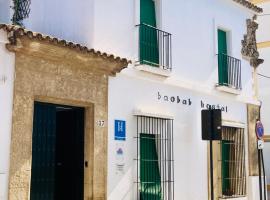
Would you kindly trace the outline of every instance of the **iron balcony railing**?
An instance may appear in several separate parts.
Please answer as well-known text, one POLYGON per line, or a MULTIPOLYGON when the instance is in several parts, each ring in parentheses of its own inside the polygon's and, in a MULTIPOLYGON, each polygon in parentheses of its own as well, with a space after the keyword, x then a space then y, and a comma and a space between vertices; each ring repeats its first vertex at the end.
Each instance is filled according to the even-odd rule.
POLYGON ((171 34, 164 31, 158 29, 152 26, 143 23, 136 26, 139 27, 139 63, 141 64, 145 64, 150 65, 154 67, 159 67, 164 69, 165 70, 172 70, 172 53, 171 38, 171 34))
POLYGON ((235 89, 240 90, 242 89, 241 78, 241 60, 235 58, 227 55, 225 54, 218 54, 218 69, 219 81, 219 85, 222 85, 230 87, 235 89))

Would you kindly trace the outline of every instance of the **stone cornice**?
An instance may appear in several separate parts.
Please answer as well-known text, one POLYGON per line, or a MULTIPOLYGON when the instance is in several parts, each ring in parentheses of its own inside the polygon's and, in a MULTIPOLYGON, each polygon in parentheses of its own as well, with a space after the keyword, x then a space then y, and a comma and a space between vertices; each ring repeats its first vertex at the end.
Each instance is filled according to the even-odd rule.
POLYGON ((257 6, 253 3, 247 0, 233 0, 233 1, 242 5, 249 9, 250 9, 257 13, 262 13, 263 11, 263 9, 257 6))
POLYGON ((78 44, 39 33, 30 31, 19 26, 12 25, 6 24, 0 24, 0 29, 6 31, 9 42, 6 46, 8 50, 15 52, 23 53, 28 54, 32 56, 42 56, 55 61, 58 59, 64 62, 79 62, 84 65, 95 66, 96 69, 104 72, 110 75, 114 75, 119 72, 128 66, 127 65, 132 62, 124 58, 117 57, 106 53, 102 53, 93 49, 90 49, 85 46, 78 44), (62 59, 65 58, 65 60, 62 59))

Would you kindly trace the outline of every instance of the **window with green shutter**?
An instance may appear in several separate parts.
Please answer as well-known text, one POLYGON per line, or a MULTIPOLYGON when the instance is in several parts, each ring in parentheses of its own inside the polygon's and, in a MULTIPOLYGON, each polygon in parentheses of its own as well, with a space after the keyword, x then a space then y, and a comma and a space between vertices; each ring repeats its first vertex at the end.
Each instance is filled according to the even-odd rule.
POLYGON ((159 52, 158 37, 158 33, 156 27, 156 9, 155 2, 152 0, 140 0, 140 24, 142 25, 140 29, 140 63, 158 67, 159 65, 159 52))
POLYGON ((137 155, 136 159, 137 163, 137 178, 136 182, 137 190, 137 195, 136 199, 145 200, 174 200, 174 170, 173 147, 173 119, 165 119, 153 117, 143 116, 137 116, 137 155))
POLYGON ((241 60, 233 57, 234 56, 229 55, 228 48, 227 50, 228 44, 228 36, 227 38, 229 32, 224 31, 220 29, 217 30, 218 42, 218 56, 217 54, 218 62, 218 85, 221 86, 226 86, 237 90, 241 90, 242 89, 241 76, 241 60))
POLYGON ((227 45, 227 34, 225 31, 218 29, 218 65, 219 83, 221 85, 228 85, 228 68, 227 45))
POLYGON ((143 200, 153 200, 157 199, 158 200, 162 199, 161 182, 161 180, 159 168, 159 163, 156 145, 156 136, 153 134, 147 134, 141 133, 140 136, 140 189, 140 199, 143 200))
POLYGON ((244 129, 240 128, 230 127, 222 127, 222 140, 220 144, 221 150, 221 175, 222 193, 222 197, 238 197, 246 195, 246 179, 245 156, 244 133, 244 129))

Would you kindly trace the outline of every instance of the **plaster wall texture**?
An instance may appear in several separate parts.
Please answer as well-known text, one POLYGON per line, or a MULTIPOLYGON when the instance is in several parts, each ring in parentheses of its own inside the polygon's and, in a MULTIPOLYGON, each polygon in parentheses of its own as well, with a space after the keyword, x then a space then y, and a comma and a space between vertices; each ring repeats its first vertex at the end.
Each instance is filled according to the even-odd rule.
POLYGON ((0 89, 0 130, 0 200, 6 200, 8 192, 8 178, 9 170, 10 148, 11 131, 12 117, 13 93, 14 78, 15 58, 14 54, 10 52, 6 49, 5 44, 7 41, 6 37, 6 33, 0 30, 0 89))
MULTIPOLYGON (((257 189, 259 184, 259 176, 251 176, 249 177, 248 186, 249 196, 248 200, 256 200, 260 199, 260 196, 259 189, 257 189)), ((267 196, 266 198, 268 198, 268 193, 267 196)))
MULTIPOLYGON (((265 132, 265 133, 268 137, 270 134, 270 103, 269 105, 270 99, 270 79, 265 77, 259 76, 258 75, 259 95, 259 101, 260 99, 262 103, 261 114, 261 120, 264 126, 265 132)), ((270 29, 269 25, 270 19, 270 2, 266 2, 259 5, 264 9, 264 11, 263 16, 259 16, 258 19, 259 27, 257 37, 258 42, 269 42, 270 40, 270 29)), ((267 47, 259 49, 260 56, 264 59, 264 63, 259 67, 258 72, 259 73, 264 75, 270 77, 270 67, 269 69, 270 61, 270 47, 267 47)), ((266 175, 267 182, 269 185, 270 181, 270 162, 269 158, 270 152, 270 146, 269 142, 268 142, 263 145, 265 146, 263 150, 264 156, 266 175)))
POLYGON ((72 0, 58 0, 56 1, 52 0, 46 1, 40 0, 31 1, 31 11, 29 17, 24 20, 25 27, 33 31, 39 32, 50 35, 67 40, 90 46, 93 39, 95 13, 94 6, 94 0, 77 0, 76 2, 72 0))
MULTIPOLYGON (((268 136, 270 133, 270 103, 269 105, 270 99, 270 79, 260 76, 258 76, 259 96, 259 100, 263 101, 262 102, 261 119, 264 125, 265 131, 265 132, 268 136)), ((260 15, 257 20, 259 24, 259 27, 257 35, 257 42, 269 42, 270 40, 270 29, 269 25, 270 19, 270 2, 266 2, 258 5, 264 9, 264 11, 261 17, 260 15)), ((257 72, 266 76, 270 77, 270 67, 269 69, 270 61, 270 47, 266 47, 264 48, 260 48, 259 50, 260 56, 264 59, 264 63, 260 65, 257 72)))
POLYGON ((263 149, 264 153, 264 158, 265 164, 266 176, 267 182, 269 185, 270 181, 270 160, 269 156, 270 148, 270 143, 268 142, 267 141, 264 145, 264 151, 263 149))
POLYGON ((257 34, 257 42, 261 42, 270 41, 270 28, 268 24, 269 24, 270 18, 270 4, 269 2, 265 2, 261 4, 258 5, 263 8, 263 13, 257 17, 257 20, 259 24, 259 26, 257 34))
MULTIPOLYGON (((263 101, 262 102, 261 115, 261 119, 264 125, 265 131, 265 132, 268 136, 270 133, 270 103, 269 105, 270 99, 270 89, 269 91, 270 85, 270 79, 265 77, 259 76, 258 75, 259 94, 259 100, 263 101)), ((270 67, 269 69, 270 61, 270 47, 266 48, 259 49, 259 51, 261 56, 264 60, 264 62, 258 69, 258 73, 262 74, 266 76, 270 77, 270 67)))

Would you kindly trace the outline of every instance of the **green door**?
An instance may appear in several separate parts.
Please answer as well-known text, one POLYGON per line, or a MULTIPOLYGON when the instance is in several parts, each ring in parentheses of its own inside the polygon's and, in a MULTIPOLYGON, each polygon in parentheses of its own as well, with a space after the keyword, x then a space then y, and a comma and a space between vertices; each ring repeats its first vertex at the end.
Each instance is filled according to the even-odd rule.
POLYGON ((218 66, 219 80, 219 84, 222 85, 228 85, 228 69, 227 52, 227 35, 225 31, 218 29, 218 66))
POLYGON ((31 187, 30 196, 30 200, 60 200, 64 199, 73 200, 83 200, 84 192, 84 109, 75 107, 36 102, 35 101, 34 110, 33 128, 32 149, 31 187))
POLYGON ((51 105, 52 104, 35 103, 34 114, 33 126, 32 151, 32 158, 31 181, 31 191, 30 200, 54 200, 55 178, 55 159, 56 131, 56 111, 55 106, 51 105))
MULTIPOLYGON (((141 24, 140 29, 140 62, 143 64, 148 64, 154 66, 158 66, 159 62, 159 58, 158 39, 158 31, 154 28, 149 27, 141 24)), ((152 0, 140 0, 140 23, 149 25, 153 27, 156 27, 156 21, 155 2, 152 0)))
POLYGON ((231 142, 227 140, 223 140, 222 142, 221 140, 222 154, 222 194, 225 195, 230 195, 231 191, 230 193, 230 156, 231 142))
POLYGON ((141 133, 140 136, 140 199, 143 200, 160 200, 162 199, 161 178, 160 174, 158 157, 155 139, 155 135, 151 134, 147 134, 141 133))

